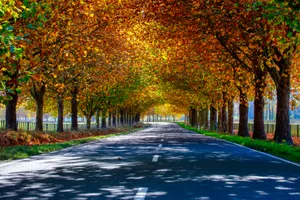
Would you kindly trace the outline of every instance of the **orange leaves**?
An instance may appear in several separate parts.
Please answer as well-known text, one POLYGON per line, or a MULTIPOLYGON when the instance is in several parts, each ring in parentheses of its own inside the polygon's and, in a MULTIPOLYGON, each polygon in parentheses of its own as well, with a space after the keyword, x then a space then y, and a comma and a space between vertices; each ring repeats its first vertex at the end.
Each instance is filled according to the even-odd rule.
POLYGON ((65 84, 61 83, 58 83, 54 84, 54 86, 55 87, 57 92, 59 93, 63 93, 65 88, 65 84))
POLYGON ((34 74, 32 75, 31 76, 31 77, 34 81, 39 82, 41 82, 43 79, 44 78, 42 74, 34 74))

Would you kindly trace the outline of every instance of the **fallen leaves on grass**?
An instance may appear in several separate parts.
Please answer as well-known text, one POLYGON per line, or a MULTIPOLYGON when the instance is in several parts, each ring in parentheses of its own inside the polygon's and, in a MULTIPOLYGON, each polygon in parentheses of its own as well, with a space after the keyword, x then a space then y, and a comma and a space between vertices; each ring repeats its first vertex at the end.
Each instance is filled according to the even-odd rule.
POLYGON ((105 135, 127 131, 127 129, 125 128, 113 128, 115 129, 110 129, 94 131, 76 132, 51 133, 39 132, 34 132, 14 131, 10 131, 0 132, 0 145, 2 148, 4 147, 20 145, 24 145, 28 146, 42 144, 47 144, 52 143, 63 142, 71 140, 83 138, 95 136, 105 135))

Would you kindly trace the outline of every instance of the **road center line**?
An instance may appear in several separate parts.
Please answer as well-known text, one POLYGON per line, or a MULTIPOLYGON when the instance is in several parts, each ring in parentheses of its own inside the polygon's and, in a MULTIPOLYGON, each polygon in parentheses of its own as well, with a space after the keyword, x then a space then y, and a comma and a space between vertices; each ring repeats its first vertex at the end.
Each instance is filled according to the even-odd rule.
POLYGON ((152 161, 153 162, 157 162, 159 157, 159 155, 154 155, 152 161))
POLYGON ((149 188, 143 187, 142 188, 138 188, 138 191, 134 199, 135 200, 144 200, 146 196, 148 189, 149 188))

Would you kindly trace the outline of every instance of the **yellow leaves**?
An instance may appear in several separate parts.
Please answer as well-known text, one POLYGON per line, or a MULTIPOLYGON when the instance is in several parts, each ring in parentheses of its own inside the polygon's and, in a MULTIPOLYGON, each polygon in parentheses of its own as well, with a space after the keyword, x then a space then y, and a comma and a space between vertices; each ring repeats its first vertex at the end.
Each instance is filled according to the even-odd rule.
POLYGON ((65 84, 61 83, 56 83, 58 84, 54 84, 55 89, 56 87, 57 92, 62 93, 60 92, 64 92, 65 84))
POLYGON ((7 71, 7 68, 3 67, 1 69, 2 73, 3 72, 7 71))
POLYGON ((83 52, 84 53, 84 57, 86 57, 88 53, 85 49, 83 52))
POLYGON ((100 50, 98 47, 94 47, 94 50, 97 54, 100 50))

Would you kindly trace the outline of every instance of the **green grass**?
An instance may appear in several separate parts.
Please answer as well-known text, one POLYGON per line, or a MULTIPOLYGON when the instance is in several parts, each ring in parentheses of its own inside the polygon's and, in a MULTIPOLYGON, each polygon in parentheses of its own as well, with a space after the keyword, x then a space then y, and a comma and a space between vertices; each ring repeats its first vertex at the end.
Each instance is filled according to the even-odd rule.
POLYGON ((27 158, 31 156, 55 151, 69 147, 70 147, 82 144, 101 139, 109 137, 127 134, 143 129, 141 128, 137 129, 133 129, 126 132, 123 132, 105 135, 100 136, 96 136, 78 139, 60 143, 55 143, 38 145, 26 146, 17 146, 7 147, 0 149, 0 160, 11 160, 18 159, 27 158))
POLYGON ((246 147, 271 154, 291 161, 300 163, 300 147, 290 146, 286 144, 280 144, 273 142, 270 141, 254 140, 248 137, 244 137, 225 134, 221 134, 219 133, 201 130, 199 130, 196 128, 189 126, 188 126, 183 123, 176 123, 180 126, 188 130, 190 130, 200 134, 225 140, 238 144, 242 145, 246 147))

